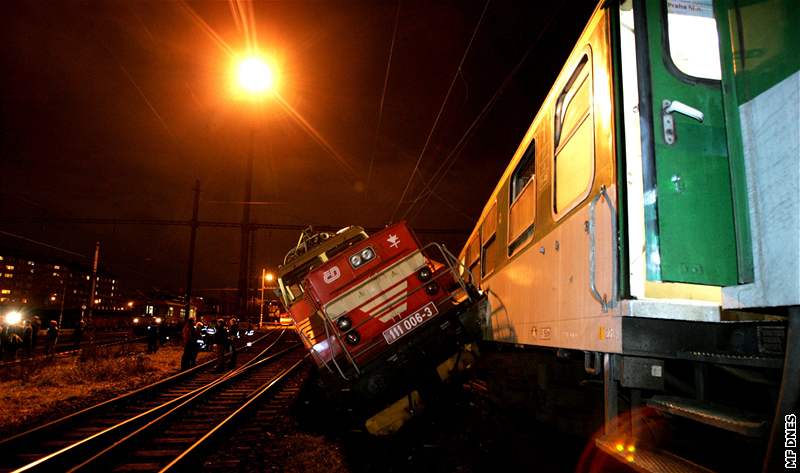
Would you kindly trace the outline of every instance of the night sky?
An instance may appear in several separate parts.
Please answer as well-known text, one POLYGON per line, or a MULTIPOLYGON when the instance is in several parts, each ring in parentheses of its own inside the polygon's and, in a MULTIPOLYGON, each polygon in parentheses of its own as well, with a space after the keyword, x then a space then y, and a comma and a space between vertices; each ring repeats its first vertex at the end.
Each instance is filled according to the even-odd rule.
MULTIPOLYGON (((73 223, 73 218, 189 220, 194 180, 201 180, 200 220, 239 222, 246 160, 252 131, 255 157, 251 221, 276 224, 379 227, 403 217, 421 229, 445 229, 452 234, 420 235, 423 240, 440 240, 457 253, 595 5, 592 1, 446 2, 409 1, 395 2, 278 1, 246 3, 217 1, 8 1, 3 4, 0 147, 0 241, 5 248, 45 248, 7 235, 12 234, 89 256, 97 239, 103 244, 102 266, 118 275, 129 288, 158 288, 179 292, 184 285, 189 233, 188 227, 73 223), (232 98, 228 48, 239 53, 247 47, 240 11, 254 24, 259 48, 280 63, 280 96, 317 132, 316 139, 274 99, 258 106, 232 98), (404 202, 399 201, 454 77, 454 85, 404 202), (457 69, 481 15, 482 19, 459 75, 457 69), (383 95, 390 48, 393 55, 383 95), (471 134, 464 134, 480 114, 471 134)), ((195 288, 236 287, 240 233, 238 228, 204 228, 199 229, 195 288)), ((261 229, 255 233, 252 266, 276 268, 299 232, 261 229)))

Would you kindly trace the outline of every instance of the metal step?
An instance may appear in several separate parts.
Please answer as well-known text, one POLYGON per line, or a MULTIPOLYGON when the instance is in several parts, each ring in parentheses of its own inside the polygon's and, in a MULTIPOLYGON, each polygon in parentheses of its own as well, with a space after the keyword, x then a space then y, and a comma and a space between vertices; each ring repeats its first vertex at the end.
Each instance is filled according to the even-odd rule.
POLYGON ((643 473, 714 473, 713 471, 671 453, 658 449, 648 449, 632 445, 628 445, 609 436, 595 438, 595 444, 599 449, 636 471, 643 473))
POLYGON ((749 437, 763 437, 768 432, 768 422, 755 414, 739 409, 699 400, 670 396, 654 396, 647 401, 648 406, 668 414, 682 417, 749 437))

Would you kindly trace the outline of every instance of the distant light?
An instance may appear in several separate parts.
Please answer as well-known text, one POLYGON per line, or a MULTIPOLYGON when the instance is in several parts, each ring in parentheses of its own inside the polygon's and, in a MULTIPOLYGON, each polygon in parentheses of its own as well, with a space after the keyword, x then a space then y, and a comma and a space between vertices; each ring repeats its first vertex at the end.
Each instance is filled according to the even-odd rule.
POLYGON ((135 324, 138 324, 140 321, 141 320, 137 317, 136 316, 133 320, 134 325, 135 324))
POLYGON ((623 452, 625 448, 623 444, 621 443, 617 443, 615 446, 616 450, 619 452, 623 452))
POLYGON ((247 342, 246 346, 249 347, 253 346, 252 345, 252 342, 247 342))
POLYGON ((238 84, 244 91, 254 95, 263 94, 274 89, 276 85, 276 79, 274 70, 263 58, 256 56, 250 56, 245 58, 238 63, 236 72, 238 84))
POLYGON ((634 462, 634 458, 635 459, 633 455, 627 455, 626 458, 627 461, 630 462, 634 462))
POLYGON ((157 324, 161 324, 162 320, 162 318, 160 317, 156 317, 155 319, 155 323, 157 324))
POLYGON ((635 446, 634 445, 630 445, 627 447, 627 451, 631 453, 635 452, 636 450, 635 446))
POLYGON ((131 308, 134 306, 134 302, 133 301, 129 301, 127 304, 128 307, 131 308))
POLYGON ((265 278, 266 281, 268 282, 272 282, 274 279, 274 274, 272 273, 266 273, 265 278))
POLYGON ((50 299, 51 303, 52 302, 56 301, 56 296, 51 296, 50 299))
POLYGON ((10 311, 5 315, 5 319, 6 323, 10 325, 14 325, 20 323, 20 322, 22 318, 22 313, 18 311, 10 311))
POLYGON ((169 340, 170 339, 168 335, 167 337, 166 335, 165 340, 169 340))

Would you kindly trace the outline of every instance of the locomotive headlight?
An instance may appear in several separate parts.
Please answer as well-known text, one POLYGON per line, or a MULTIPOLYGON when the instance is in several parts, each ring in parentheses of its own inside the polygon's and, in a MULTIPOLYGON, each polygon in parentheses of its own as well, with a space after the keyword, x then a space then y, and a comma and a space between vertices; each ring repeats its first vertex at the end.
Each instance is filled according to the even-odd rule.
POLYGON ((352 327, 352 322, 350 318, 345 316, 341 317, 337 320, 337 327, 338 327, 340 331, 346 331, 352 327))
POLYGON ((359 343, 360 339, 360 335, 355 331, 351 331, 345 336, 345 340, 347 344, 351 345, 355 345, 359 343))
POLYGON ((349 261, 352 267, 355 269, 370 261, 374 259, 376 255, 374 250, 370 247, 368 247, 363 249, 359 252, 349 257, 349 261))
POLYGON ((439 290, 439 286, 435 281, 430 283, 425 286, 425 293, 431 296, 435 295, 439 290))
POLYGON ((429 267, 425 266, 418 271, 417 276, 420 281, 425 282, 431 279, 432 273, 429 267))
POLYGON ((361 251, 361 258, 362 258, 364 262, 371 260, 374 258, 374 253, 372 249, 371 248, 367 248, 361 251))

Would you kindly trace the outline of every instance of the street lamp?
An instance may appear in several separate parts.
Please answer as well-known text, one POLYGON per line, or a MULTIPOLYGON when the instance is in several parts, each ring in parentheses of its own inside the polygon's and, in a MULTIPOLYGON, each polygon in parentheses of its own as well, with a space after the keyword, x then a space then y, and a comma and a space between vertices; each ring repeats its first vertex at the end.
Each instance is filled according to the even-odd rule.
POLYGON ((5 320, 6 324, 11 325, 15 325, 21 322, 22 318, 22 316, 21 312, 15 310, 8 312, 5 316, 5 320))
POLYGON ((266 272, 266 268, 262 268, 261 287, 261 295, 260 314, 259 329, 263 326, 264 309, 265 295, 266 283, 270 283, 274 281, 274 275, 270 272, 266 272))
POLYGON ((235 91, 237 96, 248 99, 259 99, 274 92, 278 86, 279 78, 276 66, 269 60, 257 54, 254 54, 237 58, 233 66, 233 75, 235 91))
MULTIPOLYGON (((241 98, 257 101, 275 92, 278 85, 278 76, 277 69, 272 62, 257 54, 250 54, 243 57, 239 57, 234 64, 233 71, 235 87, 235 95, 241 98)), ((250 146, 247 163, 241 223, 240 261, 238 288, 240 317, 245 320, 249 314, 248 307, 248 275, 250 223, 250 205, 252 190, 252 181, 255 141, 255 123, 251 121, 250 138, 250 146)))

